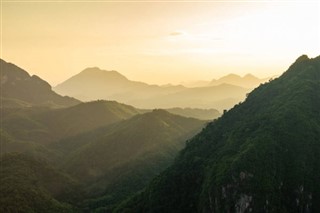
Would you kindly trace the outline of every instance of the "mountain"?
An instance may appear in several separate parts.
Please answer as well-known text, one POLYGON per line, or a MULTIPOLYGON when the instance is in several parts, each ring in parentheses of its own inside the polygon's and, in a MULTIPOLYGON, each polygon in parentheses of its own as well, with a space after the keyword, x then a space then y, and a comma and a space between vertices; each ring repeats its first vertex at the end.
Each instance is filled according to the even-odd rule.
POLYGON ((76 208, 72 206, 75 204, 74 200, 78 200, 81 195, 78 183, 67 175, 60 172, 42 160, 27 155, 17 154, 6 154, 0 158, 1 165, 0 180, 0 212, 33 212, 37 213, 48 212, 76 212, 76 208))
POLYGON ((111 101, 95 101, 93 102, 83 103, 67 108, 53 109, 42 107, 14 108, 6 108, 2 109, 2 132, 1 137, 3 144, 2 148, 4 152, 21 151, 29 149, 37 145, 45 145, 61 139, 67 137, 90 131, 94 129, 113 124, 129 118, 141 112, 140 111, 130 106, 111 101))
POLYGON ((109 71, 101 70, 98 68, 88 68, 55 87, 54 89, 57 93, 74 97, 83 101, 96 100, 98 99, 113 100, 128 104, 138 108, 168 108, 179 107, 183 108, 187 107, 192 108, 214 108, 222 111, 231 107, 244 99, 246 94, 251 90, 229 84, 225 84, 195 88, 187 88, 180 85, 176 86, 172 85, 159 86, 155 85, 149 85, 145 83, 132 81, 115 71, 109 71))
POLYGON ((203 127, 205 122, 195 119, 171 114, 163 110, 155 110, 148 113, 137 115, 129 119, 111 126, 87 134, 65 139, 55 145, 56 151, 65 152, 64 157, 61 161, 61 168, 70 175, 85 183, 89 198, 95 198, 86 202, 89 209, 95 208, 110 209, 117 203, 143 188, 149 181, 163 170, 172 162, 179 150, 183 148, 186 140, 196 134, 203 127))
POLYGON ((15 65, 0 59, 1 73, 0 79, 1 83, 1 95, 2 107, 9 107, 42 106, 47 106, 56 108, 60 107, 73 106, 81 102, 73 98, 67 97, 63 97, 59 95, 52 91, 51 86, 45 81, 35 75, 31 76, 24 70, 20 68, 15 65))
POLYGON ((252 88, 252 89, 258 86, 263 83, 267 82, 270 78, 258 78, 255 76, 251 74, 246 74, 246 75, 242 77, 236 74, 229 74, 227 75, 222 77, 218 79, 214 79, 211 81, 197 81, 185 82, 181 82, 181 85, 188 87, 201 87, 216 86, 222 84, 229 84, 245 88, 252 88))
POLYGON ((223 84, 229 84, 246 88, 254 88, 258 86, 263 83, 267 82, 270 78, 266 78, 262 79, 258 78, 251 74, 248 74, 242 77, 238 75, 234 74, 230 74, 222 77, 218 79, 214 79, 208 84, 211 85, 211 86, 223 84))
POLYGON ((260 212, 317 212, 320 208, 320 162, 318 157, 320 153, 320 56, 311 60, 303 54, 281 77, 262 85, 249 94, 245 102, 237 105, 217 120, 210 123, 201 133, 194 137, 180 153, 174 164, 154 179, 144 192, 136 196, 119 207, 117 212, 260 212))
POLYGON ((110 100, 114 100, 126 103, 131 100, 133 100, 138 97, 143 97, 147 98, 152 96, 165 94, 171 92, 179 91, 185 88, 181 86, 176 86, 162 87, 155 85, 149 85, 145 83, 128 80, 126 77, 115 71, 110 71, 102 70, 96 67, 92 68, 88 68, 55 87, 54 89, 57 93, 72 96, 84 101, 88 101, 100 99, 110 100))
POLYGON ((133 101, 128 101, 128 104, 135 106, 139 108, 169 108, 178 107, 182 108, 186 107, 195 108, 214 108, 220 111, 231 108, 236 104, 243 100, 248 92, 250 92, 250 89, 243 88, 241 87, 228 84, 221 84, 217 86, 203 87, 187 88, 181 91, 167 94, 150 98, 144 98, 137 99, 133 101))
MULTIPOLYGON (((210 121, 217 118, 221 116, 221 114, 218 110, 214 109, 191 108, 187 108, 176 107, 172 108, 164 108, 162 109, 172 114, 178 115, 189 118, 193 118, 201 120, 205 120, 210 121)), ((149 109, 139 109, 139 112, 142 113, 150 112, 153 110, 149 109)))

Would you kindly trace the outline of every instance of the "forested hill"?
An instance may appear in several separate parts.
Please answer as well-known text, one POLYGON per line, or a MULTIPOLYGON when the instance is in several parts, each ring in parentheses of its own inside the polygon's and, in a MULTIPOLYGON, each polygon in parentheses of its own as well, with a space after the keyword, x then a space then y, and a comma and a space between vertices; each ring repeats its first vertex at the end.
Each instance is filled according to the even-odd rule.
POLYGON ((145 191, 128 201, 118 208, 118 212, 178 212, 197 212, 317 212, 320 208, 320 108, 320 56, 311 60, 305 55, 298 58, 282 76, 268 83, 262 85, 249 94, 245 102, 237 105, 217 120, 211 123, 198 135, 190 141, 176 160, 174 164, 152 181, 145 191))

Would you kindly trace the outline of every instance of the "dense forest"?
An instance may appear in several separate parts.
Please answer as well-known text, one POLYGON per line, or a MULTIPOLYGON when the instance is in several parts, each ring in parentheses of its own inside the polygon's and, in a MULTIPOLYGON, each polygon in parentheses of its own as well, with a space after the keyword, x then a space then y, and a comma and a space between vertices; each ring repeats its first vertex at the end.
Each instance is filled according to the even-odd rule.
POLYGON ((152 181, 148 187, 140 194, 122 204, 116 212, 227 212, 317 212, 320 207, 320 187, 319 183, 320 171, 319 155, 320 149, 320 57, 310 59, 306 56, 301 56, 296 61, 281 77, 260 86, 250 93, 244 102, 237 105, 217 120, 212 122, 198 135, 188 142, 187 147, 181 152, 173 165, 152 181))

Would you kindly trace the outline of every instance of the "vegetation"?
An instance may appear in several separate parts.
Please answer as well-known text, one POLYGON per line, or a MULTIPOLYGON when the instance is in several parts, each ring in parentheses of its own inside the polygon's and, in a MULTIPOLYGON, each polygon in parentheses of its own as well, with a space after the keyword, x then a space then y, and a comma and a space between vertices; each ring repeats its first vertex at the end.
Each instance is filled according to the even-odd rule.
POLYGON ((87 202, 87 208, 91 209, 102 207, 105 209, 112 209, 115 204, 143 188, 149 181, 163 170, 172 162, 176 155, 184 146, 185 140, 197 133, 202 127, 204 122, 199 120, 173 115, 163 110, 154 110, 153 112, 137 115, 132 118, 108 127, 99 129, 93 133, 84 134, 71 138, 65 139, 56 145, 58 151, 63 152, 70 150, 61 160, 63 170, 87 184, 86 190, 89 198, 95 197, 87 202))
MULTIPOLYGON (((3 116, 2 119, 2 125, 3 131, 12 136, 17 140, 30 143, 43 144, 41 145, 48 144, 66 137, 73 136, 81 133, 90 131, 100 127, 109 125, 129 118, 139 113, 138 110, 130 106, 111 101, 93 101, 95 102, 82 103, 78 105, 67 108, 56 109, 52 109, 45 107, 12 108, 6 108, 2 109, 3 116)), ((16 150, 19 151, 18 147, 16 150)))
MULTIPOLYGON (((0 161, 0 212, 134 212, 139 213, 188 212, 316 212, 320 207, 320 162, 318 158, 320 152, 320 56, 312 60, 305 56, 301 56, 281 77, 261 85, 248 95, 244 102, 225 112, 221 117, 211 122, 197 135, 206 122, 173 114, 163 110, 139 110, 133 107, 112 101, 97 101, 79 104, 66 107, 62 102, 55 102, 52 96, 37 96, 30 98, 33 90, 25 89, 25 93, 21 94, 8 92, 22 81, 32 81, 29 85, 38 84, 28 74, 11 64, 4 65, 10 67, 10 72, 0 77, 2 85, 11 82, 7 79, 15 79, 3 100, 9 100, 1 110, 2 125, 0 130, 2 155, 0 161), (44 104, 52 101, 57 108, 44 104)), ((176 113, 194 114, 201 115, 205 111, 170 109, 176 113)), ((43 89, 49 87, 42 82, 43 89)), ((112 73, 118 78, 117 73, 112 73)))
POLYGON ((76 200, 80 200, 81 196, 78 183, 76 182, 68 176, 60 172, 41 160, 35 158, 24 154, 6 154, 1 158, 0 189, 0 212, 37 212, 41 213, 46 212, 76 212, 77 209, 75 208, 76 200))
MULTIPOLYGON (((204 121, 173 115, 163 110, 155 110, 155 111, 135 116, 130 119, 102 127, 70 137, 65 137, 59 141, 46 144, 18 141, 3 130, 1 136, 5 141, 6 152, 18 151, 26 154, 6 154, 1 163, 4 167, 1 179, 2 186, 1 191, 3 197, 0 205, 5 212, 27 211, 35 209, 39 212, 58 212, 81 211, 100 211, 104 212, 113 210, 118 203, 144 188, 148 182, 166 168, 173 160, 176 155, 184 146, 185 140, 197 133, 203 127, 204 121), (4 196, 12 190, 18 195, 11 193, 13 197, 9 199, 4 196), (76 182, 81 183, 81 189, 74 186, 76 182), (62 188, 68 191, 63 192, 62 188), (59 193, 54 192, 59 189, 59 193)), ((128 110, 127 106, 112 102, 100 102, 95 104, 107 104, 107 108, 111 111, 126 115, 122 110, 128 110)), ((37 113, 31 117, 29 113, 30 118, 36 118, 37 113)), ((53 111, 45 111, 47 115, 53 111)), ((59 120, 59 116, 54 116, 54 117, 59 120)), ((18 124, 19 119, 14 119, 18 124)))
POLYGON ((202 132, 191 140, 175 161, 173 165, 153 180, 146 190, 124 203, 115 212, 250 212, 317 212, 320 207, 320 186, 319 182, 320 172, 319 156, 320 151, 320 57, 311 60, 302 55, 281 77, 270 82, 262 85, 249 94, 245 102, 236 106, 216 121, 211 122, 202 132))

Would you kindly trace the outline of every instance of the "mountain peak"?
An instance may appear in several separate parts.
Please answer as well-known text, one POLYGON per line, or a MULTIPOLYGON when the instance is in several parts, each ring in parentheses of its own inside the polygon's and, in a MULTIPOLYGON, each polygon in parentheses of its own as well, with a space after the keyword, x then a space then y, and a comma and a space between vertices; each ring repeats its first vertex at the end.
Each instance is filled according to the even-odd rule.
POLYGON ((300 82, 304 79, 313 81, 314 80, 319 79, 320 72, 319 71, 319 66, 320 58, 319 56, 315 58, 308 58, 308 56, 304 55, 300 56, 296 60, 283 75, 283 79, 296 79, 296 82, 300 82))
POLYGON ((301 55, 301 56, 297 58, 295 62, 299 62, 309 60, 309 57, 308 56, 304 54, 305 55, 301 55))
POLYGON ((259 79, 257 77, 249 73, 247 74, 244 76, 243 75, 243 79, 247 79, 254 80, 259 79))
POLYGON ((229 74, 218 79, 213 79, 210 84, 211 85, 217 85, 225 83, 243 87, 246 88, 254 88, 258 86, 259 84, 263 83, 269 79, 260 79, 253 75, 249 73, 242 77, 236 74, 229 74))
POLYGON ((218 80, 227 79, 235 79, 233 80, 239 79, 242 77, 236 74, 230 73, 232 74, 229 74, 218 79, 218 80))
POLYGON ((118 72, 113 70, 109 71, 100 69, 101 68, 95 67, 90 67, 83 70, 83 71, 78 74, 81 75, 85 75, 89 77, 93 77, 100 78, 100 77, 107 78, 122 80, 128 80, 127 78, 118 72))

